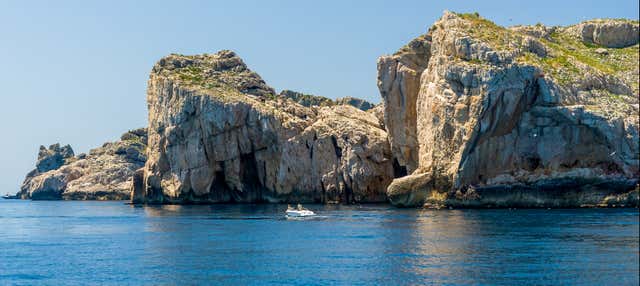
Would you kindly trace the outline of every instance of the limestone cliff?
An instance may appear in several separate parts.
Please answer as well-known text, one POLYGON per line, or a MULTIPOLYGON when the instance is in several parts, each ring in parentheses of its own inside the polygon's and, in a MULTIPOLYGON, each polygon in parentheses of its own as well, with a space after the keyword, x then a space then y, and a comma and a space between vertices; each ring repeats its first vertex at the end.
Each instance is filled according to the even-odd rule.
POLYGON ((394 163, 401 176, 414 171, 418 164, 418 146, 416 126, 416 103, 420 81, 420 76, 427 65, 430 57, 430 41, 424 37, 416 38, 392 56, 384 56, 378 59, 378 86, 382 97, 384 108, 384 123, 389 134, 389 139, 394 157, 394 163))
POLYGON ((392 203, 403 206, 420 206, 424 204, 466 206, 564 206, 637 204, 638 194, 634 190, 638 182, 638 22, 598 20, 567 27, 549 27, 541 26, 502 28, 475 14, 458 14, 446 12, 426 34, 417 38, 393 55, 380 58, 378 62, 378 85, 385 104, 384 123, 389 133, 394 159, 414 174, 394 181, 387 190, 392 203))
POLYGON ((50 200, 64 199, 69 200, 129 200, 132 177, 135 170, 141 168, 146 160, 145 150, 146 146, 146 129, 137 129, 123 134, 120 141, 105 144, 101 147, 93 149, 87 154, 74 155, 73 151, 69 145, 62 147, 57 143, 47 148, 40 146, 36 168, 27 175, 18 195, 21 199, 50 200))
POLYGON ((247 68, 240 58, 230 51, 222 51, 216 54, 191 56, 171 55, 160 60, 154 67, 149 78, 147 98, 149 109, 149 135, 148 160, 143 171, 135 175, 132 197, 134 202, 149 203, 275 202, 386 202, 385 190, 392 178, 391 152, 387 140, 387 135, 376 116, 347 105, 303 106, 284 96, 277 96, 258 75, 247 68))

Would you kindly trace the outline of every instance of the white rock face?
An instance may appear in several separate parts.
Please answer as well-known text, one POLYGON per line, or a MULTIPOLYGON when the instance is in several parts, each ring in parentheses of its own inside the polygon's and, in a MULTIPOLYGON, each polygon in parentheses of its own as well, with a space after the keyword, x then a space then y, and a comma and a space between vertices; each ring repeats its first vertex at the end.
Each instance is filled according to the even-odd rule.
POLYGON ((571 32, 581 38, 584 42, 591 43, 611 48, 621 48, 638 44, 640 35, 639 23, 626 20, 608 20, 595 20, 584 22, 569 28, 571 32))
MULTIPOLYGON (((399 114, 392 111, 408 96, 402 92, 390 93, 390 86, 397 84, 398 64, 390 58, 401 58, 404 52, 413 57, 417 52, 405 47, 391 57, 382 57, 379 61, 379 85, 386 107, 385 124, 391 137, 392 147, 397 133, 406 134, 412 123, 416 125, 417 166, 412 176, 395 180, 388 189, 390 202, 402 206, 420 206, 426 203, 462 206, 573 206, 602 204, 637 204, 637 193, 628 193, 637 186, 639 174, 638 159, 637 86, 572 59, 584 78, 565 83, 556 78, 564 71, 546 70, 546 66, 526 63, 523 57, 550 58, 559 56, 559 51, 536 40, 535 49, 545 51, 537 53, 531 49, 531 35, 508 31, 474 16, 462 16, 447 12, 420 41, 428 41, 420 47, 430 47, 429 51, 421 53, 427 66, 421 74, 415 102, 415 111, 405 111, 402 125, 388 119, 399 114), (600 99, 613 93, 626 101, 620 105, 600 104, 600 99), (504 32, 504 36, 481 34, 489 28, 504 32), (571 188, 572 196, 561 190, 571 188)), ((395 157, 406 158, 406 152, 393 153, 395 157)))
POLYGON ((277 97, 258 75, 249 70, 233 52, 223 51, 214 55, 188 56, 173 55, 163 58, 154 68, 149 81, 148 95, 149 111, 149 158, 139 181, 141 188, 134 188, 132 197, 134 202, 149 203, 233 202, 386 202, 386 187, 392 179, 392 161, 386 133, 374 115, 346 105, 319 107, 306 107, 285 98, 277 97))
POLYGON ((385 129, 389 132, 389 139, 396 163, 396 175, 403 175, 412 172, 417 168, 418 162, 416 128, 416 102, 419 90, 420 78, 423 71, 427 66, 430 55, 430 40, 425 37, 419 37, 408 44, 395 54, 391 56, 383 56, 378 59, 378 79, 377 83, 383 100, 385 129))

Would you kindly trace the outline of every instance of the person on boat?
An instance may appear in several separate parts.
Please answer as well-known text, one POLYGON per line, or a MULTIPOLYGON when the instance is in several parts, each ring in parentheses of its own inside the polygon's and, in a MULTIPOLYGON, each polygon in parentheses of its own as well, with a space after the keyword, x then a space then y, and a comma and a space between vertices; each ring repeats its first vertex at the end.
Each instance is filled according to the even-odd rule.
POLYGON ((287 210, 293 210, 290 204, 287 205, 287 210))
POLYGON ((297 209, 298 211, 302 211, 303 209, 302 205, 301 204, 297 204, 297 209))

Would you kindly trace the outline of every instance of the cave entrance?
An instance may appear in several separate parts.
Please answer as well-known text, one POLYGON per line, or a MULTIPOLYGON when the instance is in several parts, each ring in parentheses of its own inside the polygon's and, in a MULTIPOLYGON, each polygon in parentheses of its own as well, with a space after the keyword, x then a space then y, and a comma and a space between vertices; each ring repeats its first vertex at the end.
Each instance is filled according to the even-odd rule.
POLYGON ((398 161, 397 158, 394 158, 393 162, 393 166, 394 178, 398 178, 403 177, 408 175, 408 172, 406 166, 401 166, 398 161))

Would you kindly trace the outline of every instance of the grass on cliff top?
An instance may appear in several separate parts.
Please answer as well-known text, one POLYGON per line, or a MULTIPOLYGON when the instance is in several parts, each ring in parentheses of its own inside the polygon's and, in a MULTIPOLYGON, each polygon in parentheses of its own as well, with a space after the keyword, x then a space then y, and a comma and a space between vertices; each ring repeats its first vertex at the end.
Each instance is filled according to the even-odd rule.
MULTIPOLYGON (((187 66, 165 71, 164 75, 185 87, 197 91, 207 94, 214 95, 221 100, 230 101, 230 100, 243 98, 245 95, 240 92, 235 88, 224 82, 220 77, 230 77, 239 76, 238 74, 232 71, 225 71, 215 76, 209 76, 207 68, 200 65, 189 65, 187 66)), ((182 57, 190 57, 188 56, 178 55, 182 57)))
POLYGON ((456 13, 457 16, 467 21, 468 25, 465 26, 465 32, 481 41, 486 43, 497 50, 502 50, 518 48, 522 40, 522 35, 500 26, 487 19, 483 18, 477 13, 456 13))
MULTIPOLYGON (((606 48, 608 55, 597 53, 596 50, 604 48, 597 45, 585 43, 574 36, 564 32, 559 28, 546 39, 537 39, 547 48, 547 56, 543 57, 523 50, 522 42, 526 35, 497 25, 491 21, 483 18, 477 13, 457 13, 456 15, 468 23, 463 27, 463 31, 474 38, 487 44, 497 51, 502 50, 519 51, 519 55, 515 62, 537 66, 563 84, 571 83, 583 75, 584 69, 581 65, 587 66, 604 74, 624 77, 628 73, 635 70, 639 59, 639 45, 623 48, 606 48)), ((637 90, 638 82, 632 82, 633 88, 637 90)), ((627 20, 633 22, 635 20, 627 20)))
MULTIPOLYGON (((279 118, 284 122, 296 121, 294 116, 280 110, 273 103, 278 99, 277 95, 273 94, 265 96, 266 102, 241 92, 239 90, 220 79, 222 77, 233 77, 242 75, 233 71, 225 71, 212 77, 207 75, 206 67, 195 65, 188 66, 167 71, 164 75, 170 78, 187 90, 191 90, 204 95, 209 95, 225 103, 231 103, 242 102, 251 104, 252 107, 259 111, 279 118)), ((129 142, 133 144, 138 142, 129 142)))
POLYGON ((606 74, 613 74, 622 71, 628 70, 637 64, 637 60, 632 62, 633 59, 638 57, 638 45, 624 48, 612 48, 606 49, 609 54, 605 55, 599 54, 595 51, 602 48, 601 46, 585 43, 578 39, 570 35, 556 31, 551 34, 551 40, 541 39, 545 44, 560 54, 570 57, 584 64, 592 67, 606 74))
MULTIPOLYGON (((636 45, 624 48, 613 48, 605 49, 608 54, 601 54, 595 51, 603 48, 596 45, 585 43, 571 35, 556 31, 551 34, 549 39, 538 39, 544 44, 549 54, 543 58, 531 53, 523 52, 516 60, 517 62, 534 65, 539 67, 545 72, 550 74, 561 83, 565 84, 573 82, 583 76, 584 70, 579 65, 584 65, 589 67, 604 74, 622 77, 624 78, 625 74, 633 71, 638 63, 639 45, 636 45)), ((632 84, 637 90, 637 82, 632 84)))

